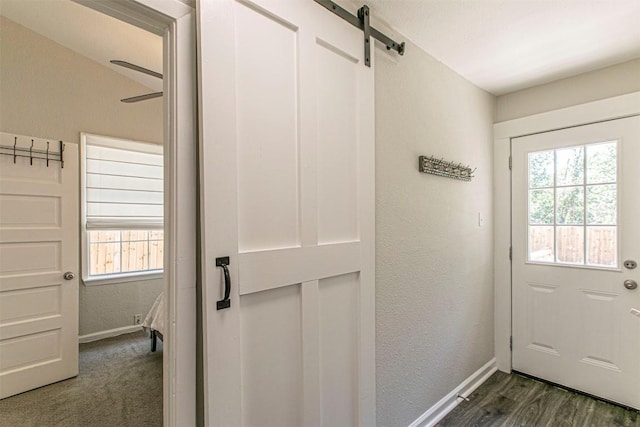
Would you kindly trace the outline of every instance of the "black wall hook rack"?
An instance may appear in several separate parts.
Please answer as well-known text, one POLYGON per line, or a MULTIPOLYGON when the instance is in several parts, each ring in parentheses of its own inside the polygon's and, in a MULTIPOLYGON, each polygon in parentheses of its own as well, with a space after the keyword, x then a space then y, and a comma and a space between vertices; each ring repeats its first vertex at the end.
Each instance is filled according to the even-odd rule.
POLYGON ((61 168, 64 168, 64 151, 65 145, 63 141, 58 141, 58 151, 56 152, 50 150, 50 142, 46 141, 46 149, 42 150, 34 149, 34 139, 31 139, 31 142, 28 148, 18 146, 18 138, 17 135, 14 139, 14 143, 12 146, 0 145, 0 155, 12 156, 14 165, 17 161, 17 158, 29 158, 29 165, 33 165, 33 161, 34 159, 46 161, 46 166, 49 167, 49 161, 59 162, 61 168))

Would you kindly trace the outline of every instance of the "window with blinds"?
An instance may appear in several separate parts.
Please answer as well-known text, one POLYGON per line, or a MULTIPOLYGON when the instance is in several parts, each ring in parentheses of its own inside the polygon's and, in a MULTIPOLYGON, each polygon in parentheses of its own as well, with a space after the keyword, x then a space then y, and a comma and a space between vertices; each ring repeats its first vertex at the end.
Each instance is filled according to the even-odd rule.
POLYGON ((85 280, 115 276, 130 275, 161 271, 163 258, 163 149, 161 145, 82 133, 82 183, 85 260, 83 270, 85 280))

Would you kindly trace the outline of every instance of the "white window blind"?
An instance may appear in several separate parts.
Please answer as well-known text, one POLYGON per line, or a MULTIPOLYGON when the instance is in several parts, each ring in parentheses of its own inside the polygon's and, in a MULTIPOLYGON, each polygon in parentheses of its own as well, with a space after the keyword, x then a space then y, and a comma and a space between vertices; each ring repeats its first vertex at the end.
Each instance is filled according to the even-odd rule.
POLYGON ((83 134, 84 205, 86 226, 86 230, 107 229, 161 229, 163 225, 163 154, 161 145, 88 134, 83 134))

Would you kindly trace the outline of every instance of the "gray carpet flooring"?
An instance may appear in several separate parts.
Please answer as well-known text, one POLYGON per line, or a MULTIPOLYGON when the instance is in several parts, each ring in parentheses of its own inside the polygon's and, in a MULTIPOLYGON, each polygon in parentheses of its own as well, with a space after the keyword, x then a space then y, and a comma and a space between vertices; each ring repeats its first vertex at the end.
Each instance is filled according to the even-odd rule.
POLYGON ((80 345, 79 377, 63 381, 21 394, 0 400, 0 427, 37 427, 64 426, 81 427, 88 426, 95 427, 162 426, 162 345, 160 341, 156 352, 151 354, 149 338, 142 331, 80 345))

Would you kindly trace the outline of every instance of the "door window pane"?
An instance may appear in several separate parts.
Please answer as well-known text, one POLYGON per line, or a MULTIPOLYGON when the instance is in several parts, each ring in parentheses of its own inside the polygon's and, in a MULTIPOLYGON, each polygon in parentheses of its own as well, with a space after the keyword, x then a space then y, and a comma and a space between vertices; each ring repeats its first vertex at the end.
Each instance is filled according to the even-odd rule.
POLYGON ((580 186, 581 187, 569 187, 559 188, 556 190, 557 198, 556 223, 562 225, 580 225, 584 224, 584 188, 580 186))
POLYGON ((554 193, 553 189, 539 189, 537 190, 530 190, 529 195, 529 224, 534 225, 554 225, 554 193))
POLYGON ((609 226, 603 227, 597 226, 595 227, 591 226, 587 228, 587 264, 594 266, 614 267, 617 266, 617 232, 616 227, 609 226))
POLYGON ((579 226, 558 226, 556 238, 557 246, 557 263, 578 264, 584 264, 584 228, 579 226))
POLYGON ((530 153, 528 157, 529 173, 529 188, 553 187, 554 179, 554 151, 546 151, 544 152, 540 152, 530 153))
POLYGON ((595 185, 587 186, 587 224, 592 225, 615 225, 617 221, 617 199, 616 194, 617 192, 615 184, 606 184, 604 185, 595 185))
POLYGON ((556 186, 575 185, 580 185, 584 183, 584 146, 575 147, 560 149, 556 150, 556 186))
POLYGON ((594 144, 587 147, 587 184, 612 183, 616 182, 617 172, 617 154, 616 149, 618 145, 614 142, 602 144, 594 144))
POLYGON ((529 226, 529 236, 528 240, 529 244, 529 261, 540 262, 554 262, 554 226, 529 226))

